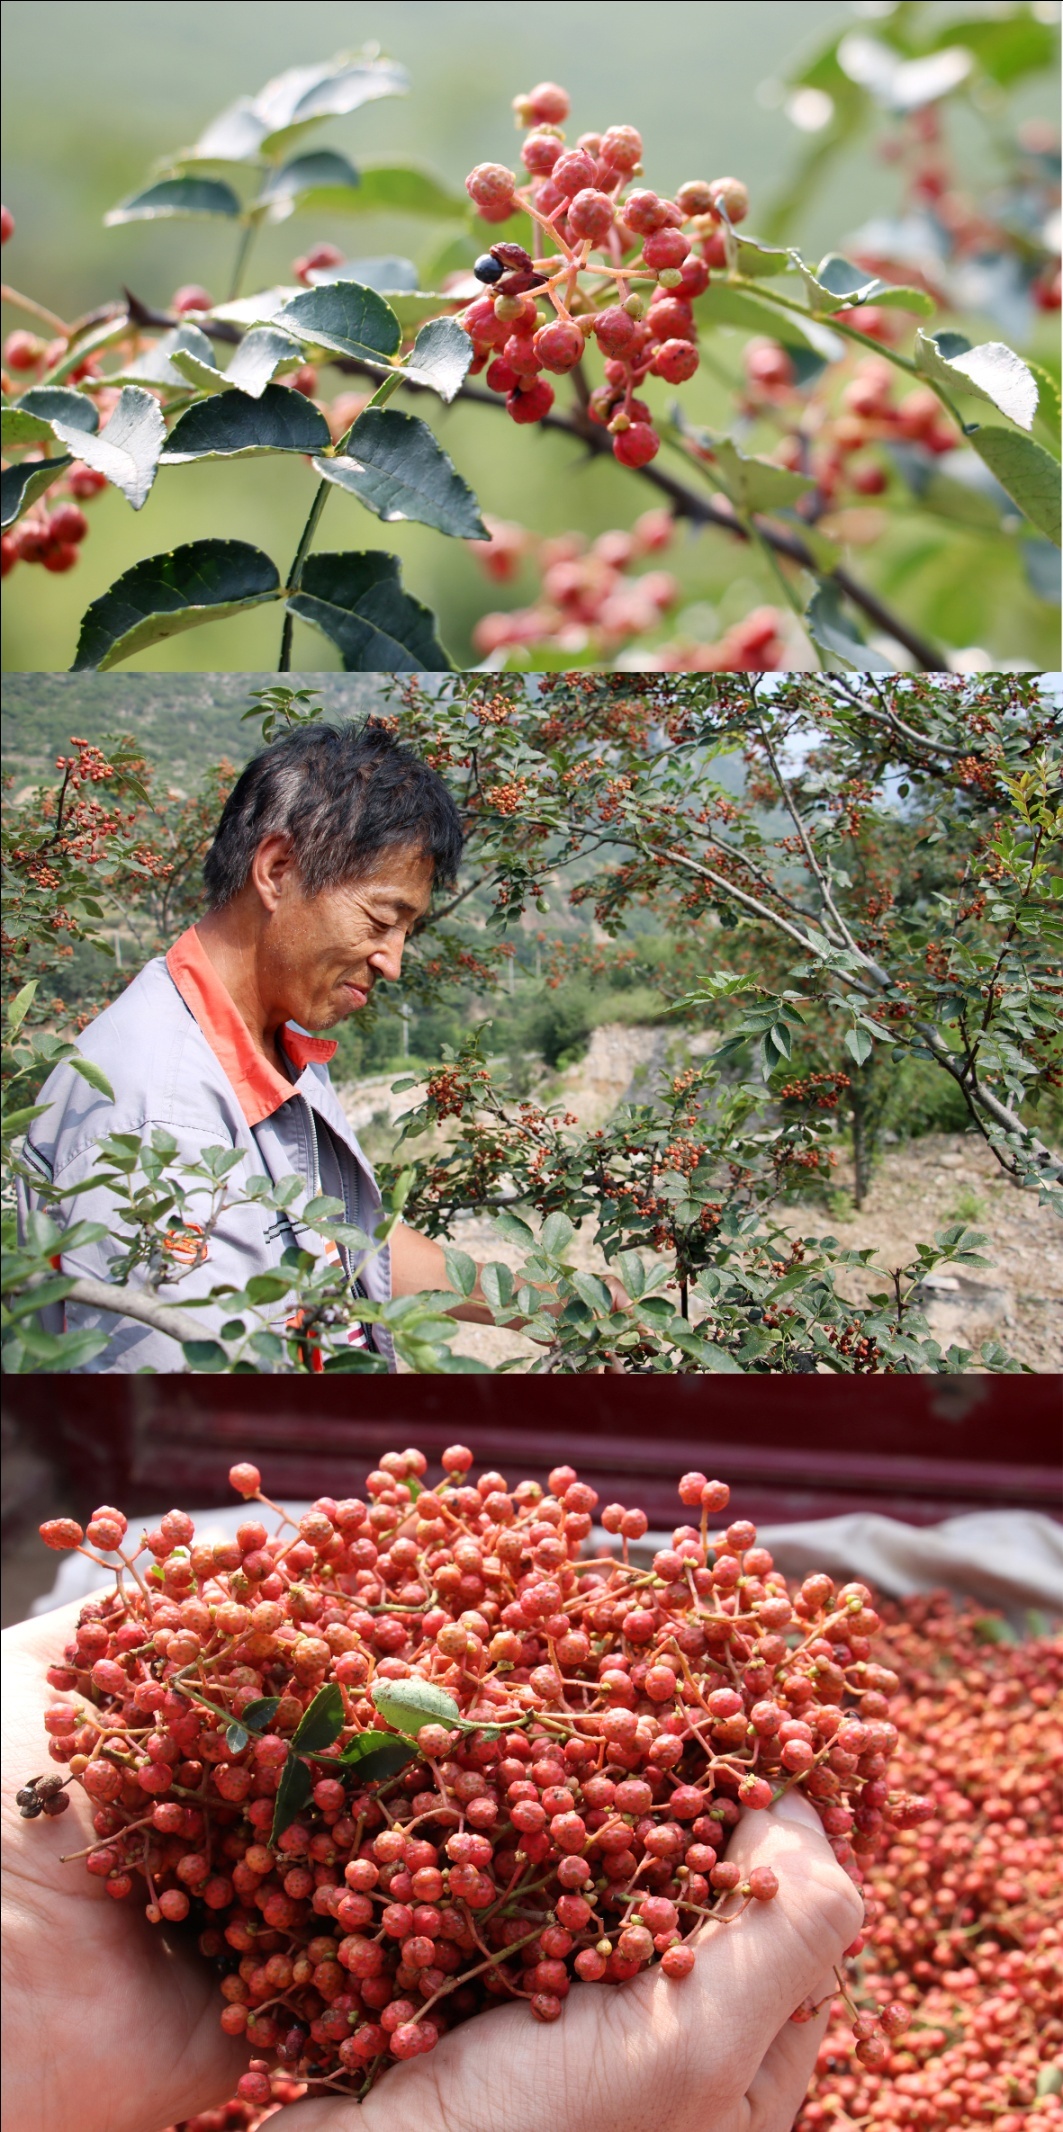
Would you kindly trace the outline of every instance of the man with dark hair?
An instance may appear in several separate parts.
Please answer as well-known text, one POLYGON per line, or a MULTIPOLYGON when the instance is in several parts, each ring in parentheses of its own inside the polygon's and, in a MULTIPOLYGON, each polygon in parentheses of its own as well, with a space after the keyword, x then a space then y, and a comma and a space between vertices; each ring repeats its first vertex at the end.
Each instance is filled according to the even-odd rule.
MULTIPOLYGON (((160 1129, 177 1143, 175 1162, 199 1160, 207 1148, 238 1148, 245 1157, 232 1178, 298 1176, 309 1197, 323 1193, 343 1201, 347 1220, 372 1236, 381 1204, 374 1176, 330 1084, 328 1066, 336 1042, 308 1033, 334 1027, 366 1004, 377 981, 397 982, 407 938, 429 909, 434 889, 454 882, 463 843, 458 811, 443 781, 381 724, 336 727, 316 723, 291 733, 248 763, 227 801, 203 869, 210 907, 164 956, 153 960, 80 1037, 80 1051, 100 1068, 114 1092, 111 1102, 68 1065, 59 1066, 40 1094, 46 1109, 30 1128, 24 1153, 69 1220, 115 1225, 115 1200, 104 1182, 86 1185, 98 1167, 97 1142, 106 1135, 127 1134, 146 1142, 160 1129)), ((235 1192, 210 1230, 205 1259, 191 1220, 193 1270, 163 1291, 168 1302, 190 1304, 222 1282, 242 1288, 253 1273, 274 1271, 296 1235, 289 1222, 235 1192)), ((96 1371, 172 1370, 182 1365, 174 1336, 135 1317, 68 1300, 66 1330, 114 1329, 105 1349, 85 1366, 96 1371)), ((372 1300, 450 1287, 441 1247, 402 1224, 360 1274, 361 1293, 372 1300)), ((63 1272, 98 1283, 123 1247, 110 1233, 63 1255, 63 1272)), ((394 1367, 393 1347, 385 1329, 355 1327, 351 1339, 371 1345, 394 1367)), ((491 1315, 474 1293, 453 1315, 487 1323, 491 1315)), ((221 1324, 224 1311, 199 1307, 199 1322, 221 1324)), ((60 1330, 62 1306, 55 1306, 47 1329, 60 1330)), ((28 1190, 26 1208, 50 1203, 28 1190)), ((300 1230, 299 1243, 313 1249, 313 1235, 300 1230)))

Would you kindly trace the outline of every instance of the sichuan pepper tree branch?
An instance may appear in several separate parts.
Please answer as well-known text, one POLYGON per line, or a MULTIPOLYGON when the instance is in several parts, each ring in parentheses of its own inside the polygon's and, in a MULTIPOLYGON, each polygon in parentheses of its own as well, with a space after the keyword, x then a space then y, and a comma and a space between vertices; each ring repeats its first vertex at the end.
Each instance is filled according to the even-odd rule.
MULTIPOLYGON (((831 572, 821 572, 806 542, 770 523, 758 521, 754 533, 776 554, 790 560, 837 587, 869 620, 908 651, 922 670, 936 673, 947 666, 941 651, 911 627, 839 563, 831 572)), ((747 543, 754 537, 732 512, 702 498, 696 491, 652 463, 630 470, 670 499, 676 516, 729 533, 732 537, 747 543)), ((548 412, 537 425, 570 436, 594 454, 612 456, 610 439, 577 407, 571 417, 548 412)), ((172 329, 182 322, 176 315, 149 307, 127 291, 130 324, 172 329)), ((491 393, 466 383, 458 390, 455 403, 463 401, 505 412, 505 403, 491 393)), ((210 338, 237 345, 244 337, 240 329, 222 321, 204 321, 202 328, 210 338)), ((336 357, 332 366, 342 374, 364 376, 379 384, 379 375, 353 358, 336 357)), ((414 394, 431 392, 431 388, 403 379, 404 389, 414 394)))
MULTIPOLYGON (((1017 1115, 978 1080, 973 1049, 963 1061, 957 1060, 934 1024, 913 1018, 912 1025, 940 1064, 958 1084, 969 1103, 977 1103, 1004 1130, 1019 1137, 1033 1160, 1045 1170, 1055 1163, 1052 1153, 1017 1115)), ((761 921, 786 934, 813 959, 827 963, 835 951, 827 935, 806 935, 763 901, 741 889, 714 870, 673 848, 657 853, 650 845, 639 845, 650 858, 663 857, 706 880, 761 921)), ((855 952, 868 974, 866 979, 849 972, 849 981, 865 998, 879 1000, 883 991, 893 990, 895 979, 858 948, 855 952)), ((998 1148, 991 1142, 997 1162, 1012 1175, 1016 1166, 1007 1162, 998 1148)))

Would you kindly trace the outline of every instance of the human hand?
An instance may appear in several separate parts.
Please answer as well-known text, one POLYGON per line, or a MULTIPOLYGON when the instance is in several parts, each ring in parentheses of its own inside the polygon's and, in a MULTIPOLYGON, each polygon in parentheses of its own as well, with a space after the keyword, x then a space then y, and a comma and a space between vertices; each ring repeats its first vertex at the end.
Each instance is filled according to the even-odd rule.
POLYGON ((56 1696, 43 1675, 74 1633, 81 1601, 3 1633, 2 1787, 4 2056, 7 2122, 21 2132, 150 2132, 229 2098, 247 2063, 247 2047, 222 2034, 217 1980, 185 1932, 148 1924, 138 1894, 117 1903, 79 1861, 63 1865, 60 1858, 96 1841, 90 1803, 77 1783, 69 1786, 70 1808, 59 1817, 30 1823, 20 1818, 13 1795, 31 1776, 58 1768, 49 1760, 42 1716, 56 1696))
POLYGON ((768 1812, 745 1812, 727 1852, 744 1867, 770 1865, 779 1876, 779 1893, 769 1903, 753 1903, 734 1927, 709 1923, 701 1933, 693 1973, 676 1984, 658 1966, 621 1986, 577 1983, 557 2024, 543 2028, 524 2007, 504 2007, 473 2019, 445 2035, 430 2054, 392 2069, 360 2108, 342 2098, 299 2103, 284 2118, 289 2132, 508 2132, 789 2132, 808 2084, 828 2015, 796 2025, 788 2017, 807 1998, 831 1994, 834 1967, 859 1930, 863 1908, 857 1891, 832 1854, 814 1809, 791 1793, 768 1812))

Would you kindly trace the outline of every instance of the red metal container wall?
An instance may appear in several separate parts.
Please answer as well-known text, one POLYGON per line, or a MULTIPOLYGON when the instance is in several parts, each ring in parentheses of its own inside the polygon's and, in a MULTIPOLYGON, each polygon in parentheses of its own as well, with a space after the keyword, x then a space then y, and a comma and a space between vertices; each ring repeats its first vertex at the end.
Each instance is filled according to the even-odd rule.
POLYGON ((65 1466, 82 1508, 113 1499, 134 1514, 174 1502, 204 1506, 229 1500, 227 1468, 238 1457, 255 1459, 269 1493, 296 1498, 359 1492, 366 1472, 384 1450, 416 1443, 435 1464, 446 1443, 468 1443, 479 1467, 496 1466, 512 1481, 569 1462, 608 1499, 641 1504, 658 1527, 675 1522, 678 1473, 694 1465, 728 1480, 742 1513, 761 1523, 873 1509, 920 1524, 981 1507, 1028 1507, 1061 1516, 1059 1459, 1063 1393, 1059 1377, 745 1378, 469 1377, 354 1379, 54 1376, 7 1379, 4 1398, 21 1429, 65 1466))

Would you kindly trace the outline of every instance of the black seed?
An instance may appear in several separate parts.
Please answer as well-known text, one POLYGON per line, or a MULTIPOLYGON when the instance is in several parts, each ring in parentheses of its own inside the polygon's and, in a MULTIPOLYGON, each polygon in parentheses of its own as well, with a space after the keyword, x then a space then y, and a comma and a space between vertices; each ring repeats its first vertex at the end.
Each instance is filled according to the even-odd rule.
POLYGON ((503 264, 490 253, 479 256, 473 265, 473 273, 478 279, 486 284, 492 284, 500 280, 505 270, 503 264))

